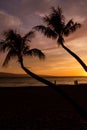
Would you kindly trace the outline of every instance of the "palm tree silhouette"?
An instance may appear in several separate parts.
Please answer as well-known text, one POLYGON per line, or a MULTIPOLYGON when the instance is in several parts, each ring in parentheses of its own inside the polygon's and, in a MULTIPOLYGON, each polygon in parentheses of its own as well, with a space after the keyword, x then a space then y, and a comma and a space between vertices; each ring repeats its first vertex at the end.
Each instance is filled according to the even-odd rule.
POLYGON ((87 67, 86 65, 82 60, 82 59, 77 56, 77 55, 64 45, 64 36, 68 36, 70 34, 74 32, 79 28, 81 27, 81 24, 73 21, 71 18, 66 25, 65 20, 65 18, 63 14, 62 15, 62 11, 60 7, 56 8, 56 10, 53 6, 51 9, 51 13, 47 16, 47 15, 43 17, 43 19, 44 23, 48 26, 42 25, 40 25, 33 27, 35 30, 40 31, 46 36, 49 38, 56 39, 57 39, 57 44, 62 46, 65 50, 77 60, 84 69, 86 71, 87 71, 87 67))
POLYGON ((0 45, 0 51, 4 52, 6 51, 8 52, 6 57, 4 61, 2 66, 4 67, 4 66, 8 65, 8 62, 12 59, 10 58, 15 58, 15 56, 18 60, 19 64, 20 64, 22 69, 28 74, 32 77, 43 83, 47 85, 51 85, 50 84, 52 85, 52 83, 37 75, 33 73, 28 69, 24 66, 23 60, 24 56, 36 56, 40 59, 44 59, 45 57, 44 53, 40 50, 36 48, 32 49, 30 49, 29 42, 31 42, 30 40, 33 36, 34 38, 34 31, 31 31, 23 36, 23 37, 15 31, 11 29, 9 30, 4 32, 4 40, 1 40, 0 45))
POLYGON ((30 49, 30 47, 28 43, 29 41, 30 43, 30 39, 34 36, 34 32, 32 31, 31 31, 24 36, 23 37, 15 31, 13 30, 9 30, 5 32, 4 35, 5 36, 4 40, 1 40, 0 45, 0 51, 4 52, 7 51, 7 55, 3 63, 3 66, 6 66, 9 62, 11 59, 16 57, 22 69, 29 75, 39 81, 47 85, 51 88, 52 88, 57 91, 67 100, 74 106, 76 110, 81 116, 82 117, 86 120, 87 120, 87 114, 78 103, 75 102, 77 101, 75 101, 65 92, 58 86, 57 86, 49 81, 39 76, 32 72, 24 66, 23 60, 23 56, 36 56, 40 58, 40 59, 44 59, 45 57, 45 56, 41 51, 41 50, 34 48, 36 49, 30 49))

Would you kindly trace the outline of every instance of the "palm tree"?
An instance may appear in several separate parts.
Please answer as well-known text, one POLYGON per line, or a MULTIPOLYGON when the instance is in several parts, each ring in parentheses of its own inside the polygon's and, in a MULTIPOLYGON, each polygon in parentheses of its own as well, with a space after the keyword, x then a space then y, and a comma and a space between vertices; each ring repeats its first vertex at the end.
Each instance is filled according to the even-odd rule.
POLYGON ((45 57, 45 56, 41 51, 41 50, 34 48, 36 49, 30 49, 30 47, 28 43, 29 41, 30 43, 30 39, 34 36, 34 32, 31 31, 24 36, 23 37, 15 31, 13 30, 8 30, 10 31, 6 31, 4 34, 5 37, 4 40, 1 40, 0 45, 0 51, 4 52, 7 51, 7 55, 4 61, 3 66, 6 66, 9 62, 11 59, 16 57, 22 69, 29 75, 39 81, 47 85, 51 88, 55 89, 57 91, 67 100, 72 104, 80 115, 86 120, 87 120, 87 114, 78 103, 77 103, 65 92, 58 86, 57 86, 49 81, 39 76, 32 72, 24 66, 23 60, 23 56, 36 56, 40 58, 40 59, 44 59, 45 57))
POLYGON ((4 33, 4 40, 1 40, 0 45, 0 51, 4 52, 6 51, 8 52, 6 57, 2 66, 4 67, 4 66, 8 65, 8 64, 11 59, 11 58, 15 58, 16 57, 22 69, 28 74, 39 81, 47 85, 51 85, 49 84, 50 82, 44 79, 33 73, 24 66, 23 60, 24 56, 36 56, 40 59, 44 59, 45 57, 44 53, 40 50, 36 48, 32 49, 30 49, 29 42, 31 42, 30 40, 33 36, 34 38, 34 33, 35 32, 31 31, 22 37, 22 36, 15 31, 11 29, 12 30, 9 30, 5 32, 4 33))
POLYGON ((87 71, 87 67, 85 63, 81 60, 82 59, 77 56, 77 55, 64 45, 65 39, 64 41, 64 36, 70 36, 68 35, 74 32, 79 28, 81 27, 81 24, 73 21, 71 18, 68 22, 69 23, 65 23, 65 18, 63 14, 62 15, 62 11, 60 7, 59 7, 55 9, 54 7, 51 8, 51 12, 50 14, 43 17, 43 20, 46 25, 47 26, 43 25, 39 25, 34 27, 34 29, 38 30, 36 31, 41 31, 44 35, 48 37, 48 38, 57 39, 57 44, 62 46, 65 50, 77 60, 84 69, 86 71, 87 71))

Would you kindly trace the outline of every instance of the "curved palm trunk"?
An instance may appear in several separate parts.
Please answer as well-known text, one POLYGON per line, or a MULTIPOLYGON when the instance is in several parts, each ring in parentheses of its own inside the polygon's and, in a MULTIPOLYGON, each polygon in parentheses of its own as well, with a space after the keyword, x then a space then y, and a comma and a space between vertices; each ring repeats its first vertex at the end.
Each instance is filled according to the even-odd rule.
POLYGON ((83 119, 87 120, 87 114, 78 103, 77 103, 65 92, 58 86, 57 86, 51 82, 31 72, 31 71, 24 67, 23 63, 23 59, 21 58, 19 61, 20 64, 22 69, 29 75, 39 81, 47 85, 51 88, 52 88, 58 92, 68 101, 73 105, 76 110, 80 115, 83 119))
POLYGON ((78 56, 73 52, 69 49, 63 44, 60 45, 70 54, 77 60, 87 73, 87 67, 85 63, 78 57, 80 56, 78 56))

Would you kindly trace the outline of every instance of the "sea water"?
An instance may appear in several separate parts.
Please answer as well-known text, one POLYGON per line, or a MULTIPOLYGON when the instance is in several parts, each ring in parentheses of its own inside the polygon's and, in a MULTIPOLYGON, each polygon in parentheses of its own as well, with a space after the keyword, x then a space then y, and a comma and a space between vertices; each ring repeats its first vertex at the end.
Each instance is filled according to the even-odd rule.
MULTIPOLYGON (((32 86, 44 86, 46 85, 30 77, 0 77, 0 87, 23 87, 23 86, 27 87, 32 86)), ((87 83, 87 77, 43 77, 46 79, 52 82, 52 83, 61 84, 74 84, 74 81, 77 80, 79 84, 82 84, 87 83)))

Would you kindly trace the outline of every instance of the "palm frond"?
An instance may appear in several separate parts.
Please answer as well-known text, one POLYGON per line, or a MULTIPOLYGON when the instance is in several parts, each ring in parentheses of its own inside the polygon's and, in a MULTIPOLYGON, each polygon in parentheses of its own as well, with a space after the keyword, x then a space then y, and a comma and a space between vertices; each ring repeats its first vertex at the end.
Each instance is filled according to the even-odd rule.
POLYGON ((74 23, 72 19, 70 20, 69 20, 67 24, 65 26, 63 30, 64 35, 67 36, 69 35, 71 26, 73 26, 74 23))
POLYGON ((46 15, 46 16, 43 17, 43 20, 49 27, 50 23, 50 17, 46 15))
POLYGON ((47 16, 45 16, 43 17, 43 21, 46 23, 48 27, 58 34, 60 34, 65 26, 65 18, 62 14, 62 11, 60 7, 59 6, 56 10, 53 6, 51 9, 51 13, 47 16))
POLYGON ((51 14, 53 15, 56 14, 54 15, 58 15, 62 16, 62 10, 59 6, 56 8, 52 6, 51 9, 51 14))
POLYGON ((32 28, 38 31, 41 31, 43 34, 46 30, 46 27, 43 25, 38 25, 36 26, 35 26, 32 28))
POLYGON ((4 61, 2 66, 5 66, 9 63, 10 59, 15 57, 16 55, 18 58, 24 56, 22 55, 26 56, 28 55, 31 56, 36 56, 40 58, 38 59, 44 59, 45 57, 44 53, 38 49, 34 48, 36 49, 31 49, 30 51, 30 47, 27 43, 27 40, 30 40, 34 35, 34 31, 31 31, 28 33, 23 37, 19 34, 13 30, 9 30, 9 31, 4 32, 4 36, 5 36, 4 40, 0 42, 0 48, 3 52, 7 51, 7 55, 4 61))
POLYGON ((7 41, 3 41, 1 42, 0 43, 0 51, 3 52, 4 52, 10 49, 10 43, 9 45, 7 41))
POLYGON ((25 56, 26 52, 28 52, 30 48, 31 47, 26 45, 23 49, 23 53, 25 56))
POLYGON ((32 49, 28 51, 27 51, 25 55, 32 56, 36 56, 40 59, 44 59, 45 57, 44 53, 40 50, 35 48, 33 49, 32 49))
POLYGON ((7 40, 9 41, 5 40, 1 42, 0 46, 0 50, 1 52, 5 52, 11 50, 11 49, 16 51, 17 49, 17 48, 14 43, 14 41, 7 40))
POLYGON ((72 26, 71 26, 70 30, 72 31, 70 32, 73 32, 77 30, 77 29, 81 27, 81 24, 80 23, 76 23, 72 26))
POLYGON ((49 38, 56 39, 57 37, 57 35, 51 28, 47 27, 43 26, 45 25, 39 25, 34 27, 35 30, 40 31, 46 36, 49 38))
POLYGON ((82 26, 81 25, 80 23, 74 23, 72 19, 66 24, 66 25, 64 29, 63 30, 64 35, 67 36, 71 33, 75 31, 82 26))
POLYGON ((58 5, 57 9, 53 7, 51 8, 52 10, 49 16, 51 19, 52 20, 53 19, 57 21, 57 23, 60 23, 65 24, 65 18, 63 14, 62 15, 62 10, 58 5))
POLYGON ((3 48, 4 42, 2 39, 0 42, 0 52, 4 52, 3 48))
POLYGON ((66 25, 65 28, 70 28, 74 23, 74 22, 71 18, 66 25))
POLYGON ((35 32, 33 31, 31 31, 27 33, 23 38, 24 41, 28 40, 29 42, 30 40, 30 39, 34 37, 35 36, 35 32))
POLYGON ((3 34, 5 38, 5 40, 10 40, 8 39, 12 40, 16 38, 17 36, 17 35, 16 31, 15 31, 11 29, 10 29, 6 31, 5 30, 3 34))
POLYGON ((2 65, 3 67, 7 65, 8 65, 8 63, 12 57, 14 57, 18 55, 12 50, 10 50, 7 54, 7 55, 2 65))

